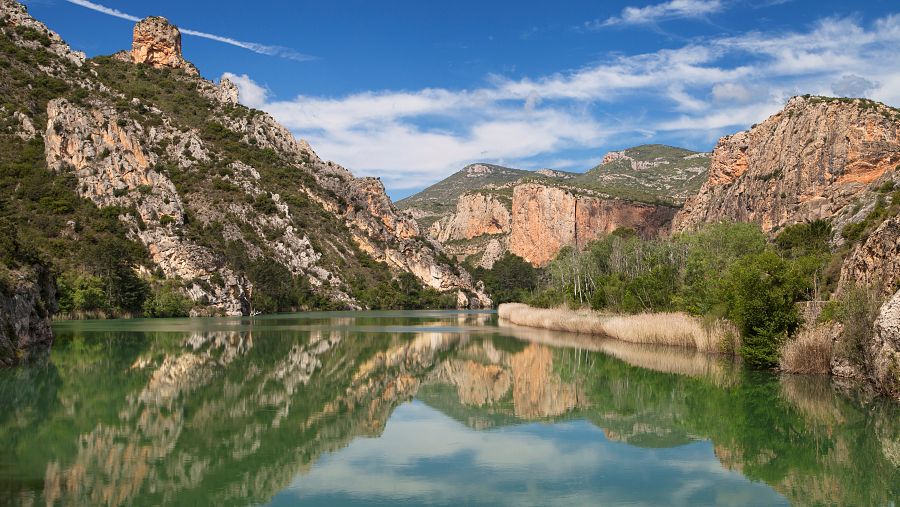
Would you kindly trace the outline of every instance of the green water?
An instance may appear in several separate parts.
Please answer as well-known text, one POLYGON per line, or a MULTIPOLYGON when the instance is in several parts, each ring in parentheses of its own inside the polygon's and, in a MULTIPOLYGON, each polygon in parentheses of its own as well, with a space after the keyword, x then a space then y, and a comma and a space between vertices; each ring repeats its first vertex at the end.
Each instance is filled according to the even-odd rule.
POLYGON ((679 350, 662 350, 500 325, 493 314, 472 312, 374 312, 289 315, 250 319, 185 319, 58 323, 56 343, 47 365, 0 372, 0 505, 421 505, 896 505, 900 496, 900 405, 821 377, 784 377, 746 371, 726 361, 679 350))

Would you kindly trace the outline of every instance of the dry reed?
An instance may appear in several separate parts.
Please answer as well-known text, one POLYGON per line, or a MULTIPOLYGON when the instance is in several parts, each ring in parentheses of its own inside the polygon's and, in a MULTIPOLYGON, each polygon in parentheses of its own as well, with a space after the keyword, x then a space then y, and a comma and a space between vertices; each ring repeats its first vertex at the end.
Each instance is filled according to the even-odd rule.
POLYGON ((535 308, 519 303, 500 304, 498 311, 500 318, 519 325, 584 334, 603 335, 633 343, 665 345, 687 347, 706 352, 720 352, 734 350, 733 343, 737 334, 733 327, 721 321, 707 325, 702 319, 682 313, 649 313, 633 315, 606 315, 587 310, 572 310, 564 308, 548 309, 535 308))
POLYGON ((782 348, 779 366, 782 371, 790 373, 813 374, 824 374, 829 372, 833 354, 832 326, 820 325, 800 330, 796 337, 787 342, 782 348))

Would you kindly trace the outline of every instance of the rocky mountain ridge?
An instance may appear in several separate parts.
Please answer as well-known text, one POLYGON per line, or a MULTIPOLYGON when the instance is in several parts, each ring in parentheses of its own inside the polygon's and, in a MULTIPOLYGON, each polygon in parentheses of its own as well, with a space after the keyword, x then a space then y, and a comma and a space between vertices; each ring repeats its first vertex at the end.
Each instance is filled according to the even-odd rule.
POLYGON ((858 346, 862 362, 852 366, 838 353, 832 363, 832 374, 867 379, 883 392, 896 398, 900 396, 900 317, 897 310, 900 291, 900 191, 894 190, 900 186, 900 110, 870 100, 808 96, 789 99, 784 109, 746 131, 722 138, 713 153, 708 179, 697 194, 675 216, 673 227, 676 231, 687 230, 708 222, 729 221, 756 222, 772 236, 793 224, 822 220, 831 224, 833 248, 842 256, 837 292, 842 293, 856 287, 868 288, 886 301, 881 307, 873 328, 858 346))
POLYGON ((415 195, 398 202, 398 206, 419 221, 430 237, 442 243, 450 254, 484 268, 490 268, 506 251, 521 256, 535 265, 545 265, 564 246, 582 247, 590 240, 621 227, 633 229, 646 237, 666 232, 676 206, 697 189, 706 173, 708 154, 660 145, 644 145, 605 155, 600 165, 583 174, 547 169, 527 171, 486 164, 473 164, 415 195))
POLYGON ((54 189, 57 208, 52 209, 47 197, 20 195, 23 187, 11 178, 8 205, 26 240, 50 261, 55 272, 67 270, 78 283, 100 274, 77 259, 78 249, 94 243, 80 214, 116 219, 111 229, 95 232, 133 250, 134 264, 123 272, 137 284, 172 285, 192 302, 192 314, 245 315, 257 309, 285 309, 277 299, 288 292, 303 295, 293 308, 363 308, 369 306, 370 286, 390 283, 398 274, 409 273, 424 287, 464 307, 490 306, 490 298, 468 273, 448 260, 439 244, 421 236, 418 224, 393 206, 378 178, 355 178, 345 167, 321 160, 306 142, 298 139, 266 113, 239 106, 236 86, 225 78, 218 84, 208 81, 182 56, 180 31, 163 18, 152 17, 135 24, 132 50, 90 60, 70 49, 60 37, 29 16, 24 6, 12 0, 1 0, 0 9, 4 65, 0 73, 7 84, 2 114, 4 150, 0 157, 16 157, 16 144, 34 146, 27 154, 43 153, 28 160, 30 174, 54 189), (44 220, 44 213, 56 227, 32 227, 26 217, 44 220))

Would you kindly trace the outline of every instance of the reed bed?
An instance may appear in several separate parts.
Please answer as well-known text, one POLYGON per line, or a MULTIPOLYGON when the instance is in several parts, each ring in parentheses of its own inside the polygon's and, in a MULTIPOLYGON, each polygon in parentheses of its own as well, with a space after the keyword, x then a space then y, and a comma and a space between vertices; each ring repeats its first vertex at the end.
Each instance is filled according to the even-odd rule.
POLYGON ((779 368, 786 373, 812 374, 824 374, 829 373, 833 354, 833 328, 828 325, 819 325, 802 329, 797 336, 789 341, 782 347, 779 368))
POLYGON ((704 352, 732 352, 736 350, 735 343, 737 332, 733 327, 722 321, 706 322, 702 319, 682 313, 648 313, 632 315, 608 315, 588 310, 573 310, 564 308, 546 309, 535 308, 519 303, 502 304, 497 310, 500 318, 518 325, 582 334, 601 335, 632 343, 664 345, 692 348, 704 352))

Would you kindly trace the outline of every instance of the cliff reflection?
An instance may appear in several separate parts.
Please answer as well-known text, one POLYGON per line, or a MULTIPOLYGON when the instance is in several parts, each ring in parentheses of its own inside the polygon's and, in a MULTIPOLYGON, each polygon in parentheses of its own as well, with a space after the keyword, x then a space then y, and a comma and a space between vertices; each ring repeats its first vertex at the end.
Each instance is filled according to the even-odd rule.
POLYGON ((722 465, 769 485, 795 503, 883 504, 900 497, 900 409, 894 404, 837 388, 827 379, 778 377, 744 371, 722 358, 532 330, 494 327, 488 314, 439 314, 410 317, 342 316, 301 320, 284 317, 207 331, 84 331, 62 336, 53 357, 53 375, 1 376, 0 391, 24 393, 13 401, 3 400, 13 415, 0 418, 1 451, 19 465, 15 475, 0 467, 12 504, 115 505, 151 505, 194 502, 239 505, 265 502, 315 465, 321 455, 342 449, 359 436, 378 437, 397 406, 415 397, 475 430, 533 421, 587 420, 602 430, 608 439, 643 448, 676 447, 696 440, 710 440, 722 465))

